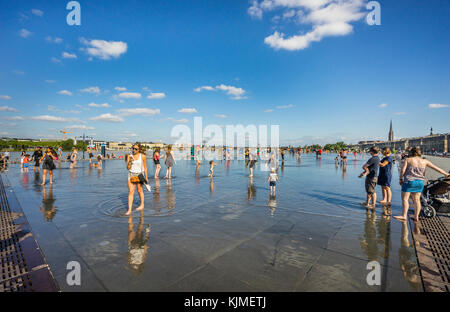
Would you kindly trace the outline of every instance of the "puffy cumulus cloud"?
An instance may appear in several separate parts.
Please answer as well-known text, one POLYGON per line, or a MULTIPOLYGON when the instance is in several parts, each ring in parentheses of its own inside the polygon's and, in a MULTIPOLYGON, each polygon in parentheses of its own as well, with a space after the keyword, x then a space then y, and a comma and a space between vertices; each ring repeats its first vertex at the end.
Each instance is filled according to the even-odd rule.
POLYGON ((99 94, 100 92, 100 88, 97 86, 92 86, 94 87, 90 87, 83 89, 80 90, 81 92, 86 93, 99 94))
POLYGON ((430 104, 427 106, 431 109, 447 108, 450 107, 450 105, 446 104, 439 104, 433 103, 435 104, 430 104))
POLYGON ((73 95, 72 92, 71 92, 67 90, 62 90, 58 92, 57 93, 61 95, 66 95, 71 96, 73 95))
POLYGON ((123 92, 119 94, 118 97, 128 99, 139 99, 143 96, 139 93, 133 92, 123 92))
POLYGON ((95 57, 104 60, 108 60, 112 58, 118 58, 123 54, 127 52, 128 47, 126 42, 118 41, 110 41, 94 39, 95 40, 88 40, 82 37, 80 40, 82 44, 83 44, 87 47, 81 49, 87 52, 86 53, 92 57, 95 57))
POLYGON ((198 113, 198 111, 194 108, 183 108, 179 110, 178 111, 178 112, 183 113, 190 114, 194 113, 198 113))
POLYGON ((193 90, 196 92, 200 92, 204 90, 209 91, 213 91, 220 90, 231 96, 231 99, 236 100, 242 99, 246 99, 247 98, 245 95, 246 91, 244 89, 237 87, 228 85, 220 84, 213 88, 214 87, 208 86, 204 86, 198 87, 193 90))
POLYGON ((165 98, 166 94, 165 96, 165 93, 159 92, 161 93, 151 93, 146 97, 149 99, 160 99, 165 98))
POLYGON ((284 10, 283 19, 288 20, 297 16, 297 23, 305 25, 311 25, 311 30, 301 34, 288 36, 277 31, 264 39, 265 43, 275 49, 283 49, 291 51, 300 50, 307 48, 314 42, 320 42, 324 37, 337 36, 344 36, 353 32, 353 27, 350 23, 360 20, 368 13, 364 11, 367 0, 262 0, 262 2, 254 1, 248 11, 251 16, 262 16, 262 12, 284 10), (253 12, 260 12, 261 14, 256 14, 253 12))
POLYGON ((117 91, 122 92, 127 90, 127 88, 123 87, 115 87, 114 89, 117 91))
POLYGON ((38 116, 34 116, 29 118, 33 120, 52 122, 77 122, 81 121, 77 118, 68 118, 55 116, 49 115, 40 115, 38 116))
POLYGON ((62 58, 71 59, 77 59, 77 55, 73 53, 73 54, 67 52, 63 52, 62 54, 62 58))
POLYGON ((93 103, 89 103, 88 105, 89 107, 102 108, 108 108, 111 106, 107 103, 98 104, 91 102, 93 103))
POLYGON ((111 113, 107 113, 94 117, 90 118, 90 120, 95 121, 101 121, 106 122, 117 123, 124 122, 124 120, 122 117, 115 115, 109 114, 111 113))
POLYGON ((0 99, 5 100, 11 100, 11 96, 5 95, 0 95, 0 99))
POLYGON ((215 91, 215 89, 211 86, 200 86, 202 87, 195 88, 194 91, 197 92, 201 92, 203 90, 211 91, 215 91))
POLYGON ((32 36, 32 33, 26 29, 25 30, 24 28, 20 30, 19 35, 24 38, 28 38, 31 34, 32 36))
POLYGON ((0 106, 0 112, 18 112, 18 110, 14 108, 7 106, 0 106))
POLYGON ((118 113, 124 116, 141 115, 147 116, 151 116, 160 114, 160 110, 159 109, 139 108, 130 108, 126 109, 121 109, 117 110, 118 113))

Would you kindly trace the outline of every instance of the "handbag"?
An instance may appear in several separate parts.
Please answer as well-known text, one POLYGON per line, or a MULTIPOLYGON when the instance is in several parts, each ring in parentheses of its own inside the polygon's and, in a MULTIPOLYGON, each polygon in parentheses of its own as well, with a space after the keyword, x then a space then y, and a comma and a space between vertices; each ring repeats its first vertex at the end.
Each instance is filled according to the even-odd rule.
POLYGON ((131 176, 130 178, 130 182, 133 183, 140 183, 140 180, 138 176, 131 176))

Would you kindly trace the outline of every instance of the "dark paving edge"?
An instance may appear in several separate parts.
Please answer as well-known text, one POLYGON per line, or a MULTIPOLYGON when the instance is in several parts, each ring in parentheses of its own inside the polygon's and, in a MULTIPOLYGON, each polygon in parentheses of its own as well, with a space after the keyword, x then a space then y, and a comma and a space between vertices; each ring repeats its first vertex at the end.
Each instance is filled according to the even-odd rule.
MULTIPOLYGON (((21 251, 21 255, 17 255, 19 251, 15 248, 15 255, 12 256, 16 259, 24 259, 26 271, 21 275, 8 278, 0 282, 4 287, 5 291, 24 291, 47 292, 56 292, 60 290, 42 251, 33 233, 30 225, 18 201, 6 175, 0 173, 0 190, 6 198, 9 208, 5 207, 1 204, 0 209, 7 214, 18 216, 11 219, 15 228, 15 234, 19 237, 17 246, 21 251), (16 279, 22 280, 23 284, 27 283, 31 284, 31 287, 11 287, 7 285, 14 285, 16 279)), ((1 259, 3 263, 7 263, 6 259, 1 259)))

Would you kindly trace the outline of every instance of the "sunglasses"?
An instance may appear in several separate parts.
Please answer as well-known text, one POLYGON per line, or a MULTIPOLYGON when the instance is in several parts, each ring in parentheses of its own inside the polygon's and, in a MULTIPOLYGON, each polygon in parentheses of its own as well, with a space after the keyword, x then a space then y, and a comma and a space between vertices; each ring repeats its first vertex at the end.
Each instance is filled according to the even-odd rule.
POLYGON ((140 150, 137 148, 131 148, 134 150, 140 150))

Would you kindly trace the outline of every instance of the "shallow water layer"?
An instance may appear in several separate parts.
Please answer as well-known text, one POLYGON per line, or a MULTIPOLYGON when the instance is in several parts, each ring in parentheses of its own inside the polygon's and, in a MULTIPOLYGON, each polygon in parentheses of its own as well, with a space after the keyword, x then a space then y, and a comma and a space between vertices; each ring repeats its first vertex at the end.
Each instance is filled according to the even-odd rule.
MULTIPOLYGON (((208 177, 209 164, 205 161, 197 171, 194 160, 178 160, 171 180, 164 180, 165 168, 163 164, 159 180, 151 179, 151 193, 145 190, 145 207, 143 212, 134 212, 131 217, 125 216, 128 201, 127 172, 123 160, 106 160, 101 171, 89 166, 88 162, 79 162, 77 169, 68 169, 68 163, 62 162, 54 172, 54 184, 41 186, 41 172, 21 172, 18 165, 10 165, 7 176, 37 237, 39 243, 62 290, 67 291, 357 291, 422 291, 409 224, 400 222, 382 214, 382 207, 378 206, 375 213, 368 213, 359 203, 365 200, 364 180, 357 178, 366 159, 350 157, 346 169, 335 165, 334 155, 325 155, 319 160, 312 155, 303 155, 301 162, 289 154, 278 170, 280 180, 277 185, 275 197, 270 196, 267 166, 264 161, 258 162, 253 179, 249 178, 245 161, 217 161, 213 180, 208 177), (66 281, 67 271, 66 266, 69 261, 78 261, 81 266, 81 286, 69 286, 66 281), (381 264, 381 285, 367 285, 368 262, 376 260, 381 264)), ((401 211, 397 170, 393 170, 393 215, 401 211)), ((149 177, 154 175, 154 165, 149 161, 149 177)), ((134 204, 135 209, 140 203, 136 193, 134 204)))

